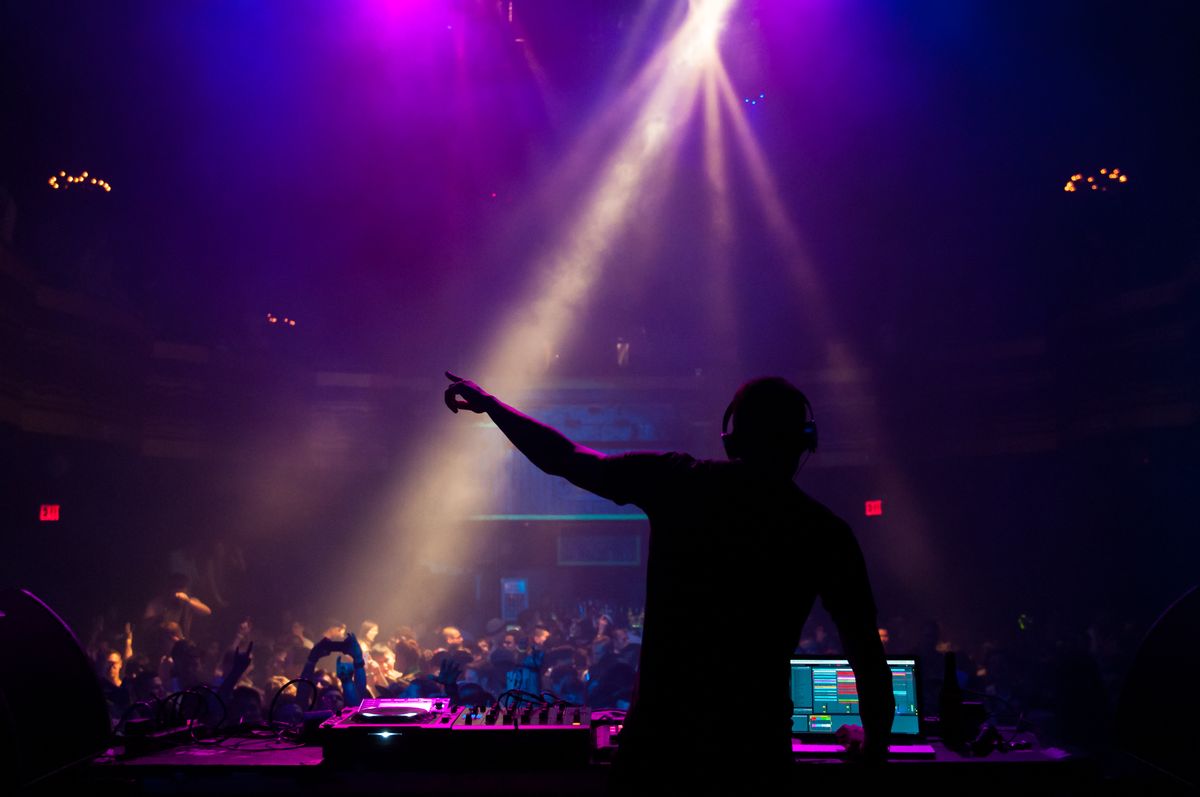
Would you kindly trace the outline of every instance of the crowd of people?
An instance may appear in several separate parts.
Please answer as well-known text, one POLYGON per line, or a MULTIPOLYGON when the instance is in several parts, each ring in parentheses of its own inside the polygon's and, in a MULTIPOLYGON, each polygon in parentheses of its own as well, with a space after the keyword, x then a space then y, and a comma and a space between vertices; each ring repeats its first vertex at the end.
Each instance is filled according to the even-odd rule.
POLYGON ((447 694, 463 705, 489 706, 507 691, 518 690, 573 704, 625 709, 631 701, 639 655, 639 614, 594 600, 581 604, 571 612, 526 610, 512 623, 496 618, 473 632, 454 626, 400 626, 387 631, 370 618, 352 628, 341 622, 313 634, 303 622, 292 620, 282 627, 265 628, 246 617, 233 624, 224 638, 190 634, 195 615, 212 615, 212 610, 181 583, 167 597, 152 599, 140 623, 128 622, 112 633, 98 616, 87 645, 116 728, 136 704, 148 705, 191 690, 205 689, 224 698, 224 725, 253 724, 264 722, 278 693, 284 698, 279 707, 315 706, 336 711, 365 697, 432 697, 447 694))
MULTIPOLYGON (((388 630, 368 618, 352 627, 340 622, 315 633, 285 612, 275 628, 213 609, 190 592, 182 577, 162 596, 151 599, 141 620, 111 628, 98 616, 87 644, 116 728, 136 704, 149 705, 190 690, 207 689, 223 698, 223 725, 256 725, 298 706, 338 710, 365 697, 429 697, 449 695, 462 705, 490 705, 513 688, 593 708, 628 708, 639 664, 641 613, 599 600, 523 611, 514 622, 492 619, 482 627, 402 625, 388 630), (192 633, 194 618, 211 615, 203 628, 220 629, 226 618, 225 633, 192 633)), ((956 650, 957 677, 968 698, 982 700, 996 720, 1010 726, 1022 723, 1064 743, 1090 745, 1107 733, 1111 711, 1130 652, 1136 649, 1135 629, 1103 618, 1081 633, 1063 634, 1054 629, 1017 629, 1004 640, 993 638, 975 646, 952 645, 936 622, 908 623, 899 617, 882 620, 880 634, 890 657, 917 656, 922 665, 921 701, 924 714, 935 713, 942 684, 944 652, 956 650)), ((696 658, 679 666, 712 668, 715 694, 736 681, 753 690, 753 640, 739 640, 733 629, 715 629, 712 639, 697 640, 696 658)), ((796 651, 799 655, 840 656, 839 639, 818 616, 808 625, 796 651)))

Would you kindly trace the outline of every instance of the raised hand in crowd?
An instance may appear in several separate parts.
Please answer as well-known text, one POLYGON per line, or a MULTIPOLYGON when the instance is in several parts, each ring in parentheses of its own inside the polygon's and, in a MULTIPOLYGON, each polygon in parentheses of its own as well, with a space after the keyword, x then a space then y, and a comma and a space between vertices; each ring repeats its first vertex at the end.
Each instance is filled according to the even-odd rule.
POLYGON ((131 622, 125 622, 123 627, 124 637, 124 648, 122 652, 122 657, 124 661, 130 660, 133 656, 133 632, 131 622))
POLYGON ((358 641, 353 633, 347 633, 344 641, 342 650, 353 658, 351 662, 339 661, 337 667, 337 674, 342 686, 344 698, 344 704, 348 707, 359 705, 367 695, 367 687, 364 658, 358 641))
POLYGON ((189 596, 185 591, 179 591, 174 593, 174 597, 181 602, 190 606, 194 611, 203 616, 207 616, 212 614, 212 609, 202 601, 194 596, 189 596))
POLYGON ((218 694, 227 704, 232 697, 235 687, 249 668, 252 661, 252 651, 254 643, 250 641, 244 652, 238 647, 234 647, 230 671, 225 676, 218 691, 218 694))
POLYGON ((309 653, 304 667, 299 678, 312 681, 314 677, 316 664, 323 658, 333 653, 344 651, 345 642, 333 640, 328 637, 324 637, 315 643, 309 653))
POLYGON ((462 672, 461 664, 450 655, 446 655, 442 660, 439 673, 435 679, 443 688, 450 699, 452 705, 457 705, 459 701, 458 680, 462 672))

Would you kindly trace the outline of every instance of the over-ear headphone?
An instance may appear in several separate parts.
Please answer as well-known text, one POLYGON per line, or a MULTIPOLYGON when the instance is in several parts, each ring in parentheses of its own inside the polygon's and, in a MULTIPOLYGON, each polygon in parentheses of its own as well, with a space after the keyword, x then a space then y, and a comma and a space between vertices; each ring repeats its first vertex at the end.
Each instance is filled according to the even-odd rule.
MULTIPOLYGON (((801 397, 805 408, 806 417, 800 432, 800 445, 801 451, 811 453, 816 451, 818 446, 818 432, 812 407, 806 396, 801 393, 801 397)), ((735 410, 736 398, 728 406, 723 416, 721 439, 727 455, 731 459, 739 459, 742 455, 741 446, 736 432, 729 429, 729 424, 735 410)))

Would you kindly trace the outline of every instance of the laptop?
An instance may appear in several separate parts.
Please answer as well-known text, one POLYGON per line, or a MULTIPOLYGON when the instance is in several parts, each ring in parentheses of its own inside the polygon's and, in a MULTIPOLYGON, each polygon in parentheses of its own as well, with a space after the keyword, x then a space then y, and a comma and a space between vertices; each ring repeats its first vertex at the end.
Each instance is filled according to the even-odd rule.
MULTIPOLYGON (((791 682, 793 751, 798 758, 833 758, 846 756, 845 748, 835 740, 836 731, 844 725, 862 725, 854 674, 846 658, 815 656, 791 659, 791 682)), ((889 759, 934 758, 934 748, 926 743, 921 736, 918 691, 920 682, 915 658, 887 659, 891 672, 896 711, 889 743, 889 759)))

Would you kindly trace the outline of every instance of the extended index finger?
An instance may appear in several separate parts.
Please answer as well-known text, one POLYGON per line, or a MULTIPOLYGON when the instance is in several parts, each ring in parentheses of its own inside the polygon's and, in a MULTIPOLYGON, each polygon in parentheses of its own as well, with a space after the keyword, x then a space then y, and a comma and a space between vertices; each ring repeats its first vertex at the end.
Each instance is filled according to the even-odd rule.
POLYGON ((456 383, 460 382, 465 381, 463 378, 458 376, 447 370, 444 373, 447 378, 456 383))

